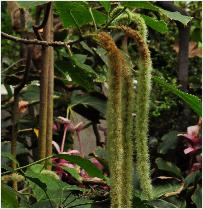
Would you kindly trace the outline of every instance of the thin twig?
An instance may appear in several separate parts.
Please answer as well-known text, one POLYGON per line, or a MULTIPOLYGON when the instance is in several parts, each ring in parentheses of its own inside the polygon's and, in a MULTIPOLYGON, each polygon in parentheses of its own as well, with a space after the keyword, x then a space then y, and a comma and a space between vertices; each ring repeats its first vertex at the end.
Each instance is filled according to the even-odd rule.
POLYGON ((15 42, 18 42, 26 44, 31 44, 45 46, 54 46, 52 47, 58 46, 62 46, 75 44, 82 41, 81 39, 74 41, 67 42, 55 41, 52 42, 42 41, 35 39, 25 39, 10 35, 4 32, 1 32, 1 38, 7 39, 15 42))
POLYGON ((53 155, 52 155, 50 156, 49 156, 40 160, 34 162, 24 166, 20 167, 17 168, 10 171, 8 171, 1 173, 1 177, 2 176, 13 173, 19 171, 23 169, 31 166, 42 162, 53 157, 53 155))

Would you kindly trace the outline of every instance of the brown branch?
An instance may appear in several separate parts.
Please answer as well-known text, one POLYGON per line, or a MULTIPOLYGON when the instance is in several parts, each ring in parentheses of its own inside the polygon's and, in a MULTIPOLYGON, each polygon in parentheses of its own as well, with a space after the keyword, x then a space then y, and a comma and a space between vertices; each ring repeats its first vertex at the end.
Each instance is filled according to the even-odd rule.
POLYGON ((1 38, 4 39, 10 40, 16 42, 18 42, 26 44, 31 44, 45 46, 50 46, 54 47, 59 46, 72 45, 78 43, 82 41, 82 39, 81 39, 74 41, 67 42, 55 41, 42 41, 35 39, 25 39, 10 35, 4 32, 1 32, 1 38))
MULTIPOLYGON (((46 156, 48 156, 52 155, 52 141, 53 133, 52 129, 53 125, 53 103, 54 85, 54 52, 53 47, 48 47, 49 59, 48 79, 48 84, 47 104, 48 102, 47 111, 47 124, 46 143, 46 156)), ((50 5, 50 10, 49 17, 47 22, 49 29, 49 37, 50 41, 53 41, 53 12, 52 5, 50 5)), ((50 159, 46 161, 46 169, 51 170, 51 159, 50 159)))

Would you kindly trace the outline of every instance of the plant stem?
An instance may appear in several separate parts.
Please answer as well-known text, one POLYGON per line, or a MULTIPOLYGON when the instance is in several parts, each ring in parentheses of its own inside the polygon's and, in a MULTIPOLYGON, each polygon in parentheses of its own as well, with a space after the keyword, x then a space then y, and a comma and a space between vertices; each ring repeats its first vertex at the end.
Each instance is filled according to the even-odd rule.
POLYGON ((19 167, 11 171, 7 171, 2 173, 1 176, 7 175, 21 170, 31 166, 42 162, 53 157, 53 155, 52 155, 50 156, 49 156, 45 158, 39 160, 29 164, 21 167, 19 167))
POLYGON ((67 125, 63 125, 65 126, 64 129, 63 137, 61 147, 61 152, 65 151, 64 150, 64 147, 66 138, 66 134, 68 129, 68 126, 67 125))
MULTIPOLYGON (((53 47, 48 47, 49 59, 48 85, 47 106, 47 125, 46 129, 47 134, 46 141, 46 156, 50 156, 52 153, 52 146, 53 128, 53 102, 54 84, 54 51, 53 47)), ((52 4, 51 2, 50 11, 50 12, 47 23, 49 30, 49 37, 48 41, 53 41, 53 15, 52 4)), ((46 166, 45 164, 46 169, 51 170, 51 163, 50 161, 46 161, 46 166)))

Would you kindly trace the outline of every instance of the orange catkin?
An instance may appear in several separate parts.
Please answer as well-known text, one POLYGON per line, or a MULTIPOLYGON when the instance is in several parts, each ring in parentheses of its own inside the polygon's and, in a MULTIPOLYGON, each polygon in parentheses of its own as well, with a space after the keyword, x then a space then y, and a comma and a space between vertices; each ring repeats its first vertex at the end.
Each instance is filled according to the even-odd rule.
POLYGON ((112 38, 108 33, 102 32, 98 34, 98 37, 102 47, 108 52, 109 63, 108 78, 108 96, 107 113, 106 117, 107 119, 108 135, 107 148, 109 156, 109 163, 111 183, 111 207, 118 208, 122 207, 122 197, 123 191, 122 193, 123 186, 122 171, 124 150, 123 146, 122 135, 122 131, 123 127, 122 120, 121 96, 121 89, 122 87, 121 82, 121 78, 123 59, 122 55, 112 38))

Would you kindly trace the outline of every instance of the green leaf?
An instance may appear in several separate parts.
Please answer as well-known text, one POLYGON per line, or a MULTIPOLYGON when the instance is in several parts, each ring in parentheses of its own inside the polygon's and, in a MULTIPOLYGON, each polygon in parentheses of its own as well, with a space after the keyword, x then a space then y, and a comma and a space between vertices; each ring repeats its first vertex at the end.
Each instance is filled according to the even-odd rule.
POLYGON ((169 151, 167 150, 175 149, 178 141, 177 140, 177 136, 178 132, 176 131, 170 131, 170 132, 166 134, 161 138, 162 142, 160 144, 158 148, 158 152, 161 154, 165 154, 169 151))
POLYGON ((110 1, 99 1, 99 3, 103 6, 107 13, 111 10, 111 5, 110 1))
POLYGON ((138 9, 147 9, 155 11, 158 11, 159 9, 159 7, 155 6, 151 3, 147 1, 125 1, 121 2, 123 6, 133 9, 137 8, 138 9))
POLYGON ((182 189, 182 184, 180 183, 166 183, 166 184, 155 186, 153 188, 153 198, 155 199, 159 198, 167 193, 175 192, 179 190, 181 187, 182 189))
POLYGON ((166 201, 172 203, 173 204, 178 208, 186 208, 186 201, 183 196, 183 198, 182 198, 178 196, 172 196, 165 198, 166 201))
POLYGON ((66 154, 58 154, 54 156, 61 159, 64 159, 70 162, 71 163, 77 164, 78 165, 82 168, 87 172, 89 176, 93 177, 97 177, 105 180, 106 178, 103 174, 101 170, 100 170, 90 161, 86 159, 79 156, 70 155, 66 154))
MULTIPOLYGON (((67 76, 68 74, 74 83, 79 85, 86 89, 88 91, 92 91, 94 89, 94 85, 93 81, 92 74, 91 74, 83 69, 80 68, 72 63, 68 62, 70 61, 66 59, 68 58, 64 58, 63 60, 59 61, 56 63, 56 67, 67 76)), ((67 78, 66 78, 67 80, 69 79, 67 78)), ((64 78, 65 80, 65 77, 64 78)))
POLYGON ((37 102, 40 100, 40 87, 37 85, 29 84, 31 85, 29 85, 25 88, 24 88, 22 93, 21 95, 23 100, 24 100, 30 103, 37 102))
POLYGON ((77 170, 74 168, 69 168, 64 166, 60 167, 65 171, 69 173, 72 177, 76 179, 77 181, 82 182, 82 178, 79 174, 77 170))
POLYGON ((73 55, 71 58, 72 61, 74 65, 75 65, 81 69, 87 72, 88 73, 96 75, 95 71, 88 65, 84 64, 84 63, 86 59, 84 61, 84 56, 83 58, 81 57, 85 55, 73 55))
POLYGON ((158 169, 165 171, 167 171, 176 176, 182 178, 181 170, 175 165, 172 163, 168 161, 166 161, 161 158, 157 158, 156 161, 156 163, 158 167, 158 169))
POLYGON ((128 7, 132 9, 136 8, 141 9, 146 9, 158 12, 163 15, 164 15, 170 19, 178 21, 184 24, 184 25, 188 25, 186 24, 194 17, 186 16, 183 15, 179 12, 172 12, 168 11, 156 6, 153 4, 149 2, 145 1, 131 1, 129 2, 125 1, 127 2, 122 2, 122 5, 128 7))
POLYGON ((150 27, 156 31, 157 31, 163 34, 164 33, 168 32, 168 28, 166 23, 162 20, 157 20, 151 17, 145 15, 141 15, 145 21, 146 24, 150 27))
POLYGON ((202 175, 200 171, 197 171, 193 172, 188 175, 187 176, 184 181, 185 182, 185 186, 189 186, 190 184, 194 184, 193 185, 200 180, 202 175))
POLYGON ((198 185, 194 193, 191 197, 192 200, 195 204, 197 208, 202 208, 202 190, 200 186, 198 185))
POLYGON ((183 15, 179 12, 175 11, 177 12, 171 12, 163 9, 159 9, 160 13, 164 14, 166 16, 170 19, 178 21, 184 24, 185 25, 189 24, 187 23, 189 22, 194 18, 192 17, 183 15))
POLYGON ((27 9, 31 8, 41 5, 48 3, 48 1, 17 1, 17 3, 21 6, 19 7, 27 9))
MULTIPOLYGON (((25 174, 27 178, 31 181, 30 183, 35 197, 37 200, 38 201, 46 200, 48 194, 49 199, 53 200, 55 197, 55 200, 53 201, 59 201, 59 199, 56 198, 60 196, 60 201, 61 200, 65 197, 63 196, 66 191, 70 192, 71 191, 83 191, 85 190, 74 185, 70 185, 58 179, 56 179, 54 175, 50 175, 50 174, 46 172, 47 173, 42 172, 43 167, 44 166, 40 164, 36 164, 28 168, 25 174)), ((59 202, 54 202, 54 205, 55 204, 59 204, 59 202)))
POLYGON ((12 161, 16 163, 18 166, 19 164, 19 163, 16 159, 11 153, 7 152, 1 152, 1 157, 3 157, 7 158, 12 161))
POLYGON ((17 192, 13 189, 7 185, 5 184, 1 184, 1 203, 3 208, 17 208, 18 206, 17 196, 17 192))
POLYGON ((180 90, 175 86, 171 84, 168 83, 164 80, 159 77, 153 77, 153 81, 155 82, 162 87, 168 91, 174 94, 180 98, 189 105, 198 116, 201 116, 202 114, 202 106, 201 101, 198 97, 184 92, 180 90))
POLYGON ((71 97, 71 102, 70 104, 72 107, 77 105, 80 104, 84 105, 85 106, 90 106, 94 108, 100 112, 104 117, 106 113, 106 105, 107 105, 105 101, 97 97, 92 96, 88 95, 82 95, 82 96, 75 93, 73 93, 71 97))
POLYGON ((156 200, 150 201, 147 203, 149 204, 155 208, 177 208, 176 205, 173 204, 164 200, 160 199, 156 200))
MULTIPOLYGON (((63 2, 64 1, 60 2, 54 2, 58 14, 63 23, 64 27, 77 27, 77 25, 80 27, 93 21, 89 11, 87 3, 83 2, 67 2, 69 1, 63 2)), ((92 12, 97 25, 104 24, 106 20, 107 16, 102 13, 96 10, 92 9, 92 12)))

